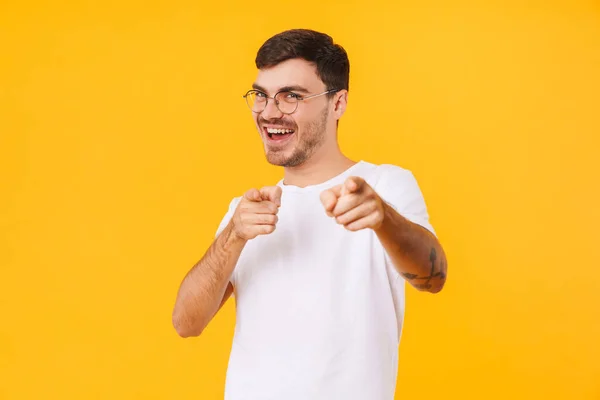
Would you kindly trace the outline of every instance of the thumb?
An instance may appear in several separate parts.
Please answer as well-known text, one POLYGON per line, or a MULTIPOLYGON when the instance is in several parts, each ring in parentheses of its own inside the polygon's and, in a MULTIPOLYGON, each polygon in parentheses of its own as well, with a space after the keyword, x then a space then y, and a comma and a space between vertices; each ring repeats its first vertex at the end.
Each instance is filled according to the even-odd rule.
POLYGON ((263 200, 267 200, 272 202, 276 204, 277 206, 281 206, 282 187, 278 186, 271 186, 269 187, 264 187, 260 190, 260 194, 263 200))
POLYGON ((247 200, 256 202, 260 202, 261 200, 261 196, 260 192, 256 189, 250 189, 244 194, 244 198, 247 200))

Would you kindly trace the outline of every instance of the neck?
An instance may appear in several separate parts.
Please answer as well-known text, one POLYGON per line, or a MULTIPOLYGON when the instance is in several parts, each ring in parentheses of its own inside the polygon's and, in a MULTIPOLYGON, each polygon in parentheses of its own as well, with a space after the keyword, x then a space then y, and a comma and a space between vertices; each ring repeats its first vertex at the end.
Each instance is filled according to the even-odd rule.
POLYGON ((356 163, 356 162, 343 155, 338 147, 337 151, 321 152, 314 153, 311 158, 300 165, 293 167, 285 167, 283 184, 303 187, 320 184, 340 174, 356 163))

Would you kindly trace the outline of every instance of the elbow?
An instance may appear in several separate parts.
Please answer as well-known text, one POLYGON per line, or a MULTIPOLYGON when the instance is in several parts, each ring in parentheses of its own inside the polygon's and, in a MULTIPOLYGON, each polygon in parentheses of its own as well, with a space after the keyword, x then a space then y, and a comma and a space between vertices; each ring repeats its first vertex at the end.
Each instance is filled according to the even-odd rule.
POLYGON ((205 327, 200 324, 194 323, 180 315, 174 313, 172 319, 172 323, 175 330, 178 335, 183 338, 197 337, 200 336, 205 327))
POLYGON ((199 337, 203 331, 201 330, 184 328, 176 327, 176 331, 178 335, 182 338, 186 338, 199 337))
POLYGON ((440 276, 438 280, 424 289, 424 291, 434 294, 440 293, 444 287, 446 283, 446 278, 445 273, 441 276, 440 276))
POLYGON ((418 291, 432 294, 436 294, 441 292, 445 285, 446 281, 445 275, 428 283, 413 283, 413 285, 418 291))
POLYGON ((447 275, 447 262, 444 256, 441 262, 441 270, 437 273, 437 277, 427 289, 428 292, 432 294, 436 294, 442 291, 446 283, 447 275))
POLYGON ((433 294, 435 294, 440 293, 444 286, 444 282, 440 282, 442 283, 428 284, 413 284, 413 287, 419 291, 419 292, 423 292, 433 294))
POLYGON ((441 292, 445 285, 445 281, 442 281, 442 282, 436 285, 433 285, 426 291, 432 294, 437 294, 441 292))

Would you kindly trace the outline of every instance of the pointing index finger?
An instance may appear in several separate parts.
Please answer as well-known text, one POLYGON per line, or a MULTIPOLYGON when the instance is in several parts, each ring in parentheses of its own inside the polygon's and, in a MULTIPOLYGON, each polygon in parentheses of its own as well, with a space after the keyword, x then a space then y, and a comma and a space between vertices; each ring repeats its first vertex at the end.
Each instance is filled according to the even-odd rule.
POLYGON ((356 177, 348 177, 345 182, 344 185, 344 194, 346 194, 356 192, 360 190, 364 181, 362 178, 356 177))
POLYGON ((320 199, 325 209, 326 213, 330 216, 332 216, 331 212, 335 208, 338 199, 341 195, 342 191, 342 185, 338 185, 324 191, 320 195, 320 199))
POLYGON ((281 206, 281 201, 282 191, 281 187, 277 186, 272 186, 268 187, 264 187, 260 190, 260 194, 263 200, 267 200, 272 202, 276 204, 277 206, 281 206))
POLYGON ((245 198, 250 201, 258 202, 261 201, 261 197, 260 192, 256 189, 250 189, 244 194, 244 198, 245 198))

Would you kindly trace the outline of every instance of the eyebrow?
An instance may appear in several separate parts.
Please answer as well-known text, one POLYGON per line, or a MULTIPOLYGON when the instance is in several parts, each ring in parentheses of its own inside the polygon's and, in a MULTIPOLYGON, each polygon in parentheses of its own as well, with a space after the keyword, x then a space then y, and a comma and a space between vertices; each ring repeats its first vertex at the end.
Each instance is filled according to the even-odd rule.
MULTIPOLYGON (((277 91, 279 92, 284 91, 301 92, 306 93, 310 93, 310 91, 303 87, 298 85, 289 85, 291 86, 286 86, 282 87, 277 91)), ((253 89, 261 91, 266 93, 267 91, 266 89, 259 85, 253 82, 252 87, 253 89)))

